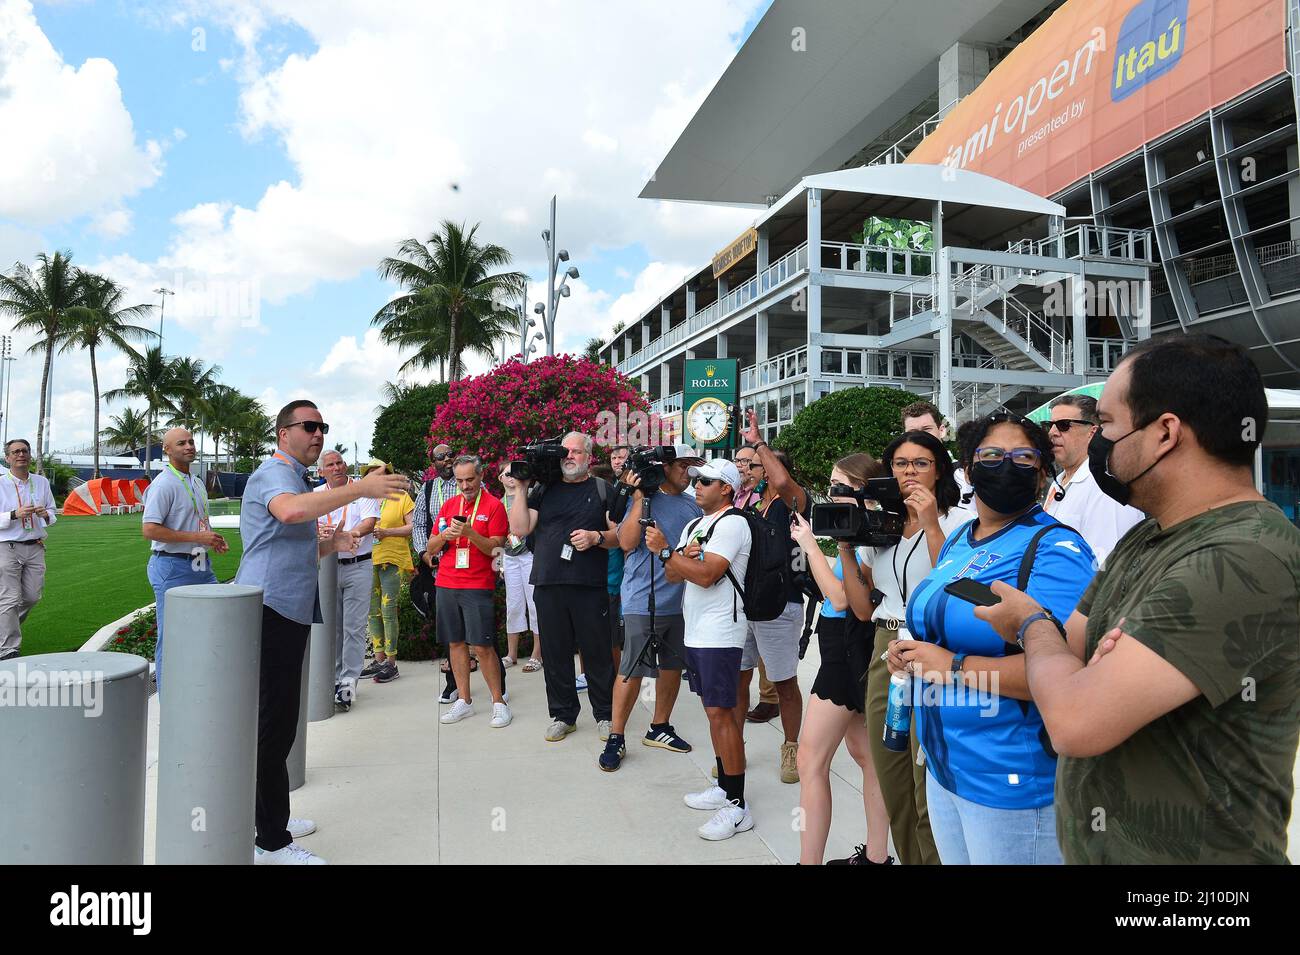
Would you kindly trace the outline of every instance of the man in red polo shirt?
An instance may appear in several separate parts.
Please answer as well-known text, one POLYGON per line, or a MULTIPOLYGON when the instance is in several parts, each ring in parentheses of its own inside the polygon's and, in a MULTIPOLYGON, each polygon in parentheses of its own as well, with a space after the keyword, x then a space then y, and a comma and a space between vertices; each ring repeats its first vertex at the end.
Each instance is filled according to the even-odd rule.
POLYGON ((493 715, 489 726, 496 728, 507 726, 513 720, 505 698, 505 672, 497 652, 494 601, 496 578, 494 559, 509 534, 508 516, 501 501, 483 489, 483 468, 479 457, 464 454, 454 461, 453 472, 459 494, 447 500, 436 515, 426 551, 434 555, 444 550, 437 573, 436 629, 438 640, 448 645, 459 697, 440 721, 450 725, 474 714, 470 690, 469 645, 473 650, 493 700, 493 715))

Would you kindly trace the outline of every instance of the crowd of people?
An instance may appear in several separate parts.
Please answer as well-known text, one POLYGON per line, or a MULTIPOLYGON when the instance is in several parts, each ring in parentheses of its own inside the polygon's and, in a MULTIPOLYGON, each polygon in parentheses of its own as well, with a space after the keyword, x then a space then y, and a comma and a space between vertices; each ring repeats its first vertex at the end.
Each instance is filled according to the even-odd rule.
MULTIPOLYGON (((559 479, 539 485, 499 470, 500 498, 488 488, 481 458, 435 446, 432 475, 417 490, 380 460, 351 480, 340 455, 320 452, 328 427, 311 401, 292 401, 276 417, 277 449, 248 480, 239 521, 244 550, 236 581, 264 588, 256 814, 257 863, 322 864, 295 841, 315 829, 311 820, 290 818, 286 761, 296 730, 303 649, 323 599, 337 602, 336 707, 353 706, 359 681, 397 679, 397 592, 404 575, 446 652, 442 723, 451 726, 476 715, 475 670, 485 683, 493 729, 512 725, 506 676, 531 636, 524 672, 543 672, 550 744, 578 731, 583 691, 603 747, 596 768, 614 774, 631 755, 627 742, 643 680, 656 686, 641 744, 680 755, 693 749, 672 724, 684 682, 704 709, 714 761, 711 784, 682 798, 707 816, 697 834, 723 841, 754 828, 756 811, 786 817, 790 806, 752 806, 746 795, 745 723, 780 720, 779 778, 797 789, 801 864, 823 864, 832 817, 831 764, 842 743, 862 773, 861 846, 834 864, 1284 863, 1300 715, 1300 531, 1256 491, 1252 469, 1269 413, 1259 373, 1241 348, 1205 335, 1159 338, 1128 353, 1098 399, 1062 395, 1043 425, 1004 411, 964 423, 952 445, 941 412, 926 401, 903 408, 897 433, 878 458, 860 451, 836 460, 827 487, 803 487, 788 456, 767 444, 750 412, 740 448, 727 460, 678 444, 654 467, 616 447, 602 466, 589 435, 564 435, 559 479), (888 494, 897 494, 896 526, 870 543, 817 535, 816 501, 850 506, 889 521, 888 494), (338 593, 317 595, 317 558, 338 553, 338 593), (815 632, 818 664, 805 704, 798 666, 815 632), (499 654, 494 595, 504 579, 506 655, 499 654), (304 475, 318 460, 326 483, 311 489, 304 475)), ((157 671, 162 692, 164 599, 169 587, 214 579, 203 558, 226 544, 212 529, 188 431, 173 428, 163 443, 169 466, 150 489, 143 518, 159 612, 157 671)), ((40 539, 54 514, 47 483, 28 473, 25 441, 5 447, 12 474, 0 487, 0 657, 39 592, 40 539)))

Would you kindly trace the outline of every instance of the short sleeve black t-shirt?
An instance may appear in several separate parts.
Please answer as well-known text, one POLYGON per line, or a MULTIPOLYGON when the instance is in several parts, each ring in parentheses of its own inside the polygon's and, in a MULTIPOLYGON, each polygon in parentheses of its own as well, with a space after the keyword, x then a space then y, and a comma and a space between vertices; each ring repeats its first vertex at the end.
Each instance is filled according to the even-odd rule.
POLYGON ((598 546, 582 551, 574 548, 568 560, 562 559, 562 553, 574 530, 606 530, 608 526, 605 508, 601 500, 596 478, 590 478, 584 482, 557 482, 547 488, 538 508, 538 519, 535 531, 534 557, 531 581, 533 585, 569 585, 599 587, 603 589, 607 586, 608 550, 598 546))
MULTIPOLYGON (((756 513, 775 526, 782 535, 786 550, 790 557, 792 568, 802 566, 802 561, 795 563, 796 559, 801 556, 801 547, 792 540, 791 532, 792 509, 782 498, 776 497, 768 507, 765 514, 762 503, 753 506, 756 513)), ((786 603, 793 602, 802 603, 804 598, 802 587, 802 575, 793 572, 786 603)), ((808 516, 806 507, 804 517, 808 516)), ((809 500, 805 494, 805 501, 809 500)))

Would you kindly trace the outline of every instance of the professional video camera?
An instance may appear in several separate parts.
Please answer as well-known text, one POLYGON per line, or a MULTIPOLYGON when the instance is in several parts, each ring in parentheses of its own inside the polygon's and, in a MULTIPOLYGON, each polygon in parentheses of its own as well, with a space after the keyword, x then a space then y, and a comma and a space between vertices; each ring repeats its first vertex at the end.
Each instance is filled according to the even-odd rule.
POLYGON ((829 497, 853 497, 857 503, 835 502, 813 504, 810 525, 815 535, 864 546, 887 547, 898 543, 901 538, 906 517, 906 509, 897 480, 893 478, 875 478, 869 480, 865 489, 859 491, 844 485, 832 485, 829 489, 829 497), (879 509, 867 507, 868 500, 874 502, 879 509))
POLYGON ((674 462, 676 457, 675 447, 670 446, 645 446, 635 448, 631 453, 627 467, 632 470, 640 480, 639 487, 644 497, 648 497, 658 491, 666 479, 665 466, 674 462))
POLYGON ((540 442, 522 447, 523 460, 512 460, 508 472, 509 476, 517 480, 526 480, 545 485, 561 482, 563 476, 561 465, 567 456, 567 451, 562 445, 562 438, 541 440, 540 442))

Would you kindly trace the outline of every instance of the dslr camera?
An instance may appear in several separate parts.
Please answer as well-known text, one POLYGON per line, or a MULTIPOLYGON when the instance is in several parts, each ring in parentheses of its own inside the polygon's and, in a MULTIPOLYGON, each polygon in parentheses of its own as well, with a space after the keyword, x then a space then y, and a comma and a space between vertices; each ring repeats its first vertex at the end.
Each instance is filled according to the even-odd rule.
POLYGON ((566 459, 568 451, 562 446, 562 438, 553 438, 522 447, 523 460, 512 460, 507 474, 514 479, 531 481, 536 484, 547 485, 560 482, 563 476, 561 464, 566 459))
POLYGON ((674 462, 676 457, 675 447, 669 446, 644 446, 635 448, 629 457, 628 466, 640 480, 639 487, 645 497, 655 494, 666 480, 665 466, 674 462))
POLYGON ((828 489, 831 497, 853 497, 857 503, 835 502, 813 504, 811 516, 811 528, 816 535, 863 546, 888 547, 897 544, 901 538, 906 517, 906 509, 897 480, 892 478, 871 478, 863 490, 857 490, 845 485, 833 485, 828 489), (868 507, 867 501, 873 502, 877 507, 868 507))

